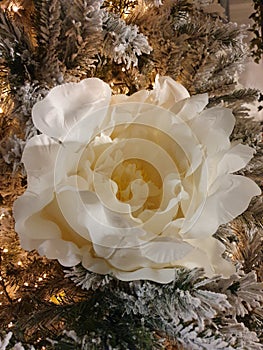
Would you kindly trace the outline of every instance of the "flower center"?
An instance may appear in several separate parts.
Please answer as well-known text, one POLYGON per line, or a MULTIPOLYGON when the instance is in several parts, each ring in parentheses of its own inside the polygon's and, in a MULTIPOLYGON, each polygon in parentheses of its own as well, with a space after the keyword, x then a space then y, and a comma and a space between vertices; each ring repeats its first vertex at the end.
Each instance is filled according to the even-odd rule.
POLYGON ((148 189, 148 193, 147 197, 139 211, 132 214, 137 216, 141 211, 147 209, 151 210, 159 208, 162 198, 162 180, 160 175, 156 169, 148 162, 144 160, 138 159, 128 159, 118 164, 114 170, 112 174, 111 179, 118 185, 118 190, 116 196, 119 200, 123 202, 127 202, 136 197, 140 198, 140 191, 142 187, 146 185, 148 189), (135 186, 134 185, 136 182, 141 185, 135 186))

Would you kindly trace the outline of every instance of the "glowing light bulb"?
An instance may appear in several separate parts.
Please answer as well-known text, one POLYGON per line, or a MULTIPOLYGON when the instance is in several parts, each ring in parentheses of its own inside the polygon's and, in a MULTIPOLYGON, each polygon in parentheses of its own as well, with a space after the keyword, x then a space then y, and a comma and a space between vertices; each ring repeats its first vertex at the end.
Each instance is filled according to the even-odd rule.
MULTIPOLYGON (((4 112, 1 106, 0 108, 0 114, 2 114, 4 112)), ((2 213, 1 215, 3 215, 2 213)))
POLYGON ((16 13, 17 12, 18 12, 20 8, 15 4, 11 4, 10 7, 12 11, 16 13))

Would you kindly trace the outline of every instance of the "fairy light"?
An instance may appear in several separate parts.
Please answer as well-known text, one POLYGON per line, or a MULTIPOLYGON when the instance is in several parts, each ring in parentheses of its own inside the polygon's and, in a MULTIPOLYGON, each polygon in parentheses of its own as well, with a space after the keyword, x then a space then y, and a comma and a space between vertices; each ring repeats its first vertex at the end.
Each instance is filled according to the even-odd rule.
POLYGON ((40 277, 38 279, 39 282, 43 281, 43 279, 44 278, 40 277))
MULTIPOLYGON (((0 107, 0 114, 4 114, 2 113, 4 112, 2 107, 0 107)), ((2 216, 4 214, 1 214, 1 218, 2 216)))
POLYGON ((3 251, 3 253, 8 253, 9 249, 8 251, 8 248, 4 248, 3 251))
POLYGON ((46 278, 47 276, 46 272, 45 274, 44 272, 43 278, 46 278))
POLYGON ((17 265, 20 266, 22 266, 22 262, 20 261, 18 261, 17 265))
POLYGON ((10 328, 13 326, 13 322, 10 322, 8 325, 9 329, 10 328))
POLYGON ((25 281, 24 286, 28 287, 26 286, 29 286, 29 284, 30 283, 26 282, 25 281))
POLYGON ((36 282, 34 286, 35 286, 36 289, 38 286, 38 284, 36 282))
POLYGON ((123 66, 121 70, 123 71, 121 72, 125 72, 125 68, 123 66))
POLYGON ((11 2, 8 7, 8 10, 16 13, 19 11, 20 7, 16 4, 12 2, 11 2))

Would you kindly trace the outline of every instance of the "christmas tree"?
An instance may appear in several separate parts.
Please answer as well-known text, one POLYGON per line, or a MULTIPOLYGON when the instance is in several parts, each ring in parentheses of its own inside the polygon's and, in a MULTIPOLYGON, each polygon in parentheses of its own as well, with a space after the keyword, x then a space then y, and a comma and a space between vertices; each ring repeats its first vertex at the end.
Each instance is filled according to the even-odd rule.
MULTIPOLYGON (((242 87, 237 80, 250 52, 244 40, 246 29, 228 21, 221 6, 214 1, 164 0, 6 0, 0 2, 0 94, 1 98, 0 113, 1 132, 0 155, 1 168, 0 295, 0 349, 214 349, 262 349, 263 309, 262 281, 263 205, 259 189, 262 185, 263 163, 261 124, 249 109, 249 104, 260 97, 259 91, 242 87), (83 228, 76 218, 85 216, 77 206, 71 182, 67 182, 64 188, 60 187, 61 178, 70 171, 64 163, 77 152, 71 137, 76 130, 71 124, 66 135, 61 135, 63 131, 57 116, 75 112, 82 129, 78 134, 78 143, 91 128, 91 121, 82 125, 82 112, 87 106, 81 95, 83 91, 89 96, 95 124, 103 115, 108 100, 110 113, 118 118, 117 127, 110 123, 100 133, 96 132, 78 162, 85 164, 75 175, 89 180, 87 158, 98 185, 105 165, 118 154, 107 153, 108 145, 114 146, 128 134, 131 139, 149 133, 131 147, 122 142, 119 150, 132 152, 113 171, 110 182, 119 204, 130 203, 135 196, 136 185, 143 197, 145 181, 150 194, 143 209, 133 210, 133 219, 138 222, 155 209, 155 215, 147 217, 155 234, 148 245, 141 245, 134 261, 126 255, 120 256, 116 267, 111 244, 99 241, 99 217, 95 229, 95 238, 91 237, 93 254, 97 253, 95 267, 88 267, 86 246, 83 242, 84 232, 77 237, 77 244, 66 245, 66 239, 36 241, 50 235, 55 226, 46 226, 46 214, 53 223, 61 222, 58 205, 67 222, 62 224, 65 236, 70 229, 67 225, 76 227, 77 234, 83 228), (192 228, 184 226, 190 210, 202 183, 201 165, 197 162, 199 151, 205 158, 212 195, 219 192, 221 179, 241 179, 237 192, 225 186, 216 199, 214 212, 204 206, 196 219, 205 215, 203 232, 211 230, 211 238, 219 247, 215 257, 205 248, 206 240, 196 239, 197 252, 204 250, 211 261, 212 273, 208 262, 193 263, 182 259, 180 251, 188 251, 190 239, 182 240, 183 232, 190 232, 192 228), (143 155, 150 143, 153 163, 157 158, 160 174, 168 165, 168 160, 161 163, 163 147, 174 158, 180 173, 186 174, 189 169, 196 175, 181 184, 171 171, 161 178, 146 161, 131 161, 134 148, 143 155), (57 202, 52 199, 39 219, 34 212, 26 214, 32 204, 25 201, 37 187, 46 189, 54 180, 57 202), (56 148, 55 177, 51 179, 46 171, 51 158, 37 157, 48 136, 50 151, 56 148), (163 217, 156 218, 163 199, 159 199, 158 185, 161 180, 167 188, 167 209, 163 215, 169 222, 162 225, 163 217), (216 121, 221 114, 228 117, 230 142, 217 127, 216 121), (167 147, 158 142, 174 132, 180 147, 175 148, 166 140, 167 147), (136 130, 131 126, 129 116, 133 114, 145 116, 142 123, 138 117, 136 130), (228 192, 224 221, 216 217, 228 192), (175 127, 164 120, 171 111, 177 116, 175 127), (123 178, 127 171, 134 182, 130 189, 123 178), (34 140, 42 143, 33 162, 34 140), (103 244, 111 254, 100 256, 98 252, 103 244), (195 114, 206 120, 206 124, 197 124, 195 114), (174 214, 168 219, 172 205, 176 208, 177 222, 174 214), (181 204, 173 203, 179 189, 181 204), (158 260, 145 265, 145 256, 158 260), (187 162, 180 161, 183 151, 187 154, 187 162), (160 245, 152 254, 152 241, 160 245), (174 254, 181 257, 169 260, 169 254, 174 254), (159 236, 158 226, 166 237, 159 236), (183 230, 177 229, 184 219, 183 230), (13 212, 14 202, 15 208, 16 230, 13 212), (214 180, 220 171, 219 183, 214 180), (176 241, 169 240, 176 233, 176 241), (68 144, 72 154, 67 154, 68 144), (98 104, 100 113, 95 114, 98 104), (182 127, 180 120, 186 118, 182 127), (199 140, 205 148, 200 149, 199 140), (96 174, 95 165, 100 169, 96 174), (190 188, 195 182, 194 191, 190 188)), ((139 226, 128 226, 134 238, 142 232, 139 226)), ((85 197, 84 191, 82 200, 92 208, 94 197, 85 197)), ((44 191, 32 202, 37 207, 45 196, 44 191)), ((118 217, 109 215, 116 230, 127 226, 117 226, 118 217)), ((102 201, 107 190, 104 186, 101 195, 102 201)), ((122 250, 119 241, 117 251, 122 250)))

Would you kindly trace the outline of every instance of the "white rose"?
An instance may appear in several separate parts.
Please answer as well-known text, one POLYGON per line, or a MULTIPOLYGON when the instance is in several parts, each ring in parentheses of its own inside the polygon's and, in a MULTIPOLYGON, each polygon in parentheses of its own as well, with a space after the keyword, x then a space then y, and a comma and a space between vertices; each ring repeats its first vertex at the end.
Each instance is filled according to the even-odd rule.
POLYGON ((233 265, 221 257, 225 246, 212 236, 220 225, 230 221, 246 209, 252 197, 261 193, 259 187, 249 178, 232 174, 246 165, 253 155, 253 149, 240 144, 231 144, 229 138, 234 126, 235 120, 230 110, 223 108, 204 109, 208 102, 207 94, 190 97, 186 89, 168 77, 156 78, 155 87, 152 91, 140 91, 130 96, 120 95, 112 96, 109 86, 99 79, 93 78, 56 87, 40 102, 33 107, 33 119, 35 126, 43 133, 30 139, 24 151, 23 158, 28 178, 28 190, 15 202, 14 209, 16 228, 23 248, 28 250, 37 249, 39 253, 51 259, 57 259, 63 266, 73 266, 81 262, 86 269, 101 274, 112 274, 122 280, 148 279, 165 284, 173 280, 176 266, 203 267, 208 277, 218 272, 226 276, 234 272, 233 265))

